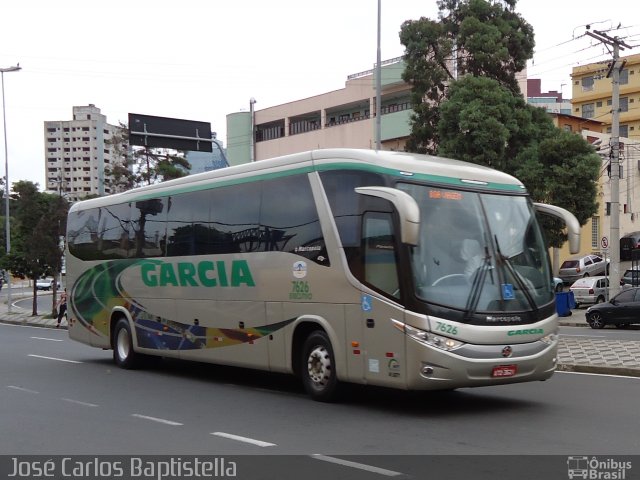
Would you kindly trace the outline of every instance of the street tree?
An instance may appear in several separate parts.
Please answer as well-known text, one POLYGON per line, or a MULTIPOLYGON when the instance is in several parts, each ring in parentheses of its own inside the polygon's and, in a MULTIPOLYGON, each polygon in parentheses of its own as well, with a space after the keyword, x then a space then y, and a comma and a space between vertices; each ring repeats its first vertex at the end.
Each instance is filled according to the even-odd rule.
POLYGON ((442 102, 446 100, 448 84, 465 75, 484 76, 495 79, 498 83, 515 93, 519 93, 516 73, 524 69, 527 59, 532 57, 534 45, 533 28, 514 10, 517 0, 505 0, 501 2, 492 2, 484 0, 438 0, 439 21, 423 17, 418 20, 407 20, 401 25, 400 40, 405 47, 403 80, 412 85, 412 104, 414 112, 412 116, 411 131, 407 145, 409 151, 424 153, 437 153, 439 140, 438 135, 439 109, 442 102))
MULTIPOLYGON (((406 67, 403 77, 412 87, 413 115, 411 121, 411 133, 406 147, 408 151, 434 153, 488 166, 516 176, 523 182, 535 201, 554 203, 572 211, 583 226, 597 210, 596 190, 600 161, 595 152, 581 136, 560 132, 553 124, 544 110, 528 105, 519 89, 515 74, 525 68, 527 59, 531 58, 534 45, 533 28, 514 10, 517 0, 490 1, 484 0, 439 0, 439 21, 425 19, 404 21, 399 35, 404 46, 406 67), (561 168, 567 169, 560 175, 561 168)), ((560 246, 565 238, 562 224, 544 217, 543 223, 550 246, 560 246)))
POLYGON ((15 203, 11 235, 12 243, 11 253, 3 259, 3 267, 17 277, 31 279, 33 284, 33 295, 32 314, 37 315, 37 295, 36 280, 44 275, 57 277, 61 266, 60 236, 65 227, 67 206, 66 200, 57 195, 39 192, 37 184, 27 181, 20 181, 13 184, 13 196, 15 203))

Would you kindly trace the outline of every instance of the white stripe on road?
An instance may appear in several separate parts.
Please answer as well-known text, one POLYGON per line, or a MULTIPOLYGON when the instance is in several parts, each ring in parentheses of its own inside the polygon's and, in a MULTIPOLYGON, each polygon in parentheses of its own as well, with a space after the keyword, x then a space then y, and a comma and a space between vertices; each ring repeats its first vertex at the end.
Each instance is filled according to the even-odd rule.
POLYGON ((245 437, 235 435, 223 432, 212 432, 211 435, 217 436, 229 439, 251 444, 256 445, 262 447, 266 447, 277 446, 276 444, 267 442, 245 437))
POLYGON ((35 394, 39 394, 39 392, 21 387, 10 385, 8 385, 7 388, 24 392, 29 393, 35 394))
POLYGON ((365 464, 344 460, 337 458, 332 457, 319 454, 312 454, 311 458, 327 462, 358 469, 386 476, 399 476, 404 475, 403 473, 389 470, 365 464))
POLYGON ((65 359, 37 355, 33 354, 29 354, 28 356, 30 357, 57 361, 69 363, 80 364, 84 362, 65 359))
POLYGON ((132 414, 131 416, 142 419, 148 420, 167 425, 174 426, 181 426, 184 424, 177 422, 176 422, 169 420, 164 419, 140 414, 132 414))
POLYGON ((627 379, 640 380, 640 377, 620 375, 605 374, 585 372, 576 372, 560 370, 556 370, 555 373, 558 374, 570 374, 577 375, 598 376, 616 378, 627 379))
POLYGON ((43 340, 50 341, 58 342, 62 342, 65 341, 60 339, 56 339, 41 337, 33 337, 32 335, 31 339, 43 340))
POLYGON ((72 399, 64 398, 62 398, 62 400, 67 402, 83 406, 90 407, 98 407, 99 405, 72 399))

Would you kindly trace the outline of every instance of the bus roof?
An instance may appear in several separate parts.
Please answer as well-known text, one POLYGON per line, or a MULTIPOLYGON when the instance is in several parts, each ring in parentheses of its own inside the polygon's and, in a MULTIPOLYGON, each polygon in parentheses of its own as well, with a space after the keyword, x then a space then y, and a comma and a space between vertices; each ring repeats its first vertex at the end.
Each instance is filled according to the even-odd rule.
POLYGON ((484 166, 442 157, 401 152, 359 149, 336 148, 313 150, 187 176, 177 179, 137 188, 124 192, 98 198, 77 202, 70 209, 74 210, 167 196, 179 192, 209 188, 213 182, 220 186, 249 180, 254 177, 263 178, 284 173, 299 173, 338 169, 350 169, 365 170, 453 186, 462 186, 498 190, 522 195, 526 191, 522 183, 512 176, 484 166))

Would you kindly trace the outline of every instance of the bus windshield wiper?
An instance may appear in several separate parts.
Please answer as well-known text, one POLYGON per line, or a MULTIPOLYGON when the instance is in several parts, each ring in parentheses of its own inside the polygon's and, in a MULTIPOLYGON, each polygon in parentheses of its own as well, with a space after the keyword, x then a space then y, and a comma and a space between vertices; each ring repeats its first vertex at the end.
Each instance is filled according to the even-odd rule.
POLYGON ((498 257, 514 279, 517 285, 522 292, 530 306, 534 311, 538 311, 538 307, 530 292, 522 278, 519 273, 515 270, 510 261, 509 258, 502 254, 497 236, 495 234, 494 236, 498 257))
POLYGON ((491 262, 491 256, 487 247, 487 246, 484 247, 485 253, 482 264, 475 273, 473 282, 471 287, 471 291, 466 304, 464 318, 466 322, 471 321, 477 309, 485 279, 488 271, 490 270, 491 262))

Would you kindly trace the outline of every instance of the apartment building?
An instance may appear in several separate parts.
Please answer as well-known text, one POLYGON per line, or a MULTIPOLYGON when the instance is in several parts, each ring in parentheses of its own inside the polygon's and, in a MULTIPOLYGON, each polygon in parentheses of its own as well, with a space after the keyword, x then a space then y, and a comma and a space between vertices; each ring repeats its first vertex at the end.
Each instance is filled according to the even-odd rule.
POLYGON ((46 190, 58 192, 72 202, 79 200, 89 195, 102 195, 111 193, 110 188, 105 185, 105 167, 113 164, 115 155, 108 142, 119 127, 108 124, 106 118, 94 104, 83 106, 73 106, 72 120, 44 121, 44 130, 46 181, 46 190))
MULTIPOLYGON (((348 76, 345 88, 253 112, 238 112, 227 115, 227 152, 230 165, 234 165, 312 149, 342 147, 375 149, 375 116, 376 108, 375 73, 373 69, 348 76), (252 125, 255 135, 252 139, 252 125)), ((410 100, 411 87, 400 78, 405 67, 400 57, 383 62, 381 66, 381 141, 383 150, 403 150, 410 131, 409 119, 413 111, 410 100)))
MULTIPOLYGON (((611 75, 609 77, 610 62, 595 63, 573 68, 571 76, 572 82, 572 114, 588 119, 598 120, 606 124, 605 133, 611 133, 612 113, 612 94, 613 88, 611 75)), ((619 119, 620 127, 619 136, 628 138, 632 140, 640 140, 640 54, 637 54, 619 58, 623 65, 620 70, 619 97, 620 115, 619 119)))
POLYGON ((527 93, 526 91, 525 96, 527 103, 540 108, 544 108, 547 112, 557 114, 564 114, 571 115, 571 100, 563 98, 562 92, 555 91, 543 92, 541 88, 542 79, 527 79, 527 93))

